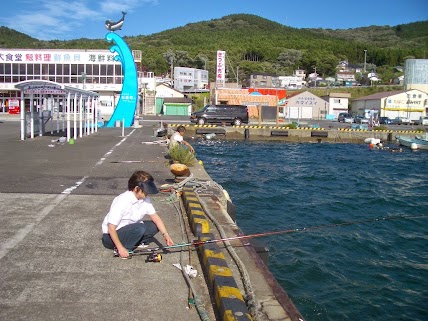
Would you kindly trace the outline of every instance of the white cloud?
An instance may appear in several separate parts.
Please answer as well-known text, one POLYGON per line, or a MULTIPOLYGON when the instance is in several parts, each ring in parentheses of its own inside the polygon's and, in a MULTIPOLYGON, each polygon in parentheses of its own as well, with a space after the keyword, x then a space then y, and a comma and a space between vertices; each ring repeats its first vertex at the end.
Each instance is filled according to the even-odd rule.
POLYGON ((158 0, 120 0, 116 1, 110 0, 68 0, 41 0, 37 2, 33 0, 20 0, 19 9, 17 9, 18 5, 13 5, 13 16, 9 13, 7 17, 0 18, 0 23, 11 28, 41 40, 64 39, 72 39, 81 38, 82 36, 75 37, 73 34, 89 34, 96 31, 98 27, 103 28, 105 20, 109 19, 114 21, 121 19, 121 11, 130 12, 136 11, 140 7, 150 5, 154 6, 158 5, 158 0))
POLYGON ((101 1, 100 4, 101 10, 106 13, 118 13, 118 14, 123 11, 127 12, 131 12, 135 9, 142 6, 143 5, 158 5, 158 0, 127 0, 117 1, 111 0, 107 0, 105 1, 101 1))

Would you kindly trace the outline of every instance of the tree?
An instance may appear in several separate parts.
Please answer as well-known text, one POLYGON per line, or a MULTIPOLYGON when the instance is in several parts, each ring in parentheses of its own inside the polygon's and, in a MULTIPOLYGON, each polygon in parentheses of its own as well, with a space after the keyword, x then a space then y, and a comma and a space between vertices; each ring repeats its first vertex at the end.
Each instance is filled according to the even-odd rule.
POLYGON ((202 69, 207 69, 207 67, 208 57, 204 54, 199 54, 195 57, 194 62, 194 64, 195 68, 202 69))
POLYGON ((176 56, 173 50, 172 49, 168 49, 168 51, 164 53, 163 52, 163 56, 169 65, 170 65, 171 69, 171 75, 173 72, 173 64, 174 64, 176 60, 176 56))
POLYGON ((303 55, 303 52, 300 50, 291 49, 287 49, 279 54, 277 61, 280 67, 290 67, 294 69, 297 66, 303 55))

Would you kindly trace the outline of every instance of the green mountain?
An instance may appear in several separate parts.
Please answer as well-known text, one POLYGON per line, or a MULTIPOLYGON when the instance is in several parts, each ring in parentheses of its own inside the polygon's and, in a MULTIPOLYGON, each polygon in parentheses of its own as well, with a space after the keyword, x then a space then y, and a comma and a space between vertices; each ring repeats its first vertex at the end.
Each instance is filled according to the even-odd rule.
MULTIPOLYGON (((209 69, 211 76, 215 75, 216 51, 223 50, 227 51, 228 74, 230 78, 244 80, 253 72, 275 73, 279 75, 289 75, 297 68, 305 69, 309 73, 315 70, 322 76, 334 75, 337 62, 345 60, 352 64, 364 64, 364 50, 367 50, 366 62, 369 70, 375 69, 384 73, 393 73, 392 67, 403 64, 406 58, 427 58, 428 50, 428 21, 418 22, 395 26, 375 26, 343 30, 321 29, 300 29, 288 27, 255 15, 243 14, 234 14, 218 19, 194 23, 146 36, 123 37, 133 50, 142 50, 143 60, 138 69, 152 71, 158 74, 166 74, 172 66, 184 66, 209 69)), ((103 39, 79 39, 67 41, 40 41, 2 26, 0 32, 0 45, 5 48, 93 49, 109 48, 110 44, 103 39)), ((387 78, 393 76, 388 74, 387 78)))

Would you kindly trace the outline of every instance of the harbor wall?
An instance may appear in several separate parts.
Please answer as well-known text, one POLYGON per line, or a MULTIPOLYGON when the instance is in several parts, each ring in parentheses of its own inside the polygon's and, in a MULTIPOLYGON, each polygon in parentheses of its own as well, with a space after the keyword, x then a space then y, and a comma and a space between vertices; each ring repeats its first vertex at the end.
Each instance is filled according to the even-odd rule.
MULTIPOLYGON (((235 239, 232 247, 227 241, 209 243, 196 246, 209 289, 212 294, 216 309, 220 319, 225 321, 242 320, 262 320, 277 321, 281 320, 296 321, 303 321, 304 319, 286 292, 279 284, 268 268, 268 264, 260 254, 256 246, 249 240, 235 239)), ((229 212, 228 202, 232 202, 226 191, 220 189, 205 170, 202 164, 196 162, 193 166, 189 167, 191 173, 196 180, 194 187, 183 187, 181 194, 182 202, 189 221, 189 226, 197 240, 202 242, 227 237, 234 238, 239 235, 244 235, 235 221, 234 214, 229 212), (213 184, 203 183, 201 182, 213 182, 213 184), (203 185, 198 187, 198 183, 203 185)))
MULTIPOLYGON (((182 124, 186 129, 186 136, 190 136, 195 137, 214 134, 216 138, 231 140, 270 141, 301 142, 311 142, 318 143, 322 142, 341 143, 363 143, 366 138, 377 138, 384 142, 396 143, 396 135, 416 135, 423 132, 415 130, 400 130, 396 131, 388 130, 373 130, 351 129, 335 129, 313 128, 304 128, 292 129, 282 126, 234 126, 196 125, 182 124)), ((173 129, 180 125, 168 125, 173 129)))

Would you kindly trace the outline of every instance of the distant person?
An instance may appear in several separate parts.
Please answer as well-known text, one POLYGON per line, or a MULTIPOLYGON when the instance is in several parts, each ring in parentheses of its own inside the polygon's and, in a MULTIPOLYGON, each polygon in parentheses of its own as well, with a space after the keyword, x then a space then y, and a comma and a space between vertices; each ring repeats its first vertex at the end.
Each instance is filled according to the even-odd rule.
POLYGON ((178 125, 176 132, 172 135, 170 139, 169 146, 170 148, 177 144, 181 144, 187 146, 188 149, 193 153, 195 152, 193 146, 192 148, 191 144, 186 141, 185 141, 183 137, 186 131, 185 127, 181 125, 179 127, 178 125))
POLYGON ((163 221, 157 213, 148 196, 150 194, 155 194, 159 192, 151 175, 144 171, 137 171, 132 174, 128 181, 128 190, 117 196, 113 201, 109 211, 102 224, 102 243, 106 248, 114 250, 117 255, 124 259, 131 258, 129 251, 134 250, 137 246, 145 247, 144 243, 148 242, 160 231, 168 246, 175 245, 167 231, 163 221), (146 215, 151 219, 147 220, 143 221, 146 215))

